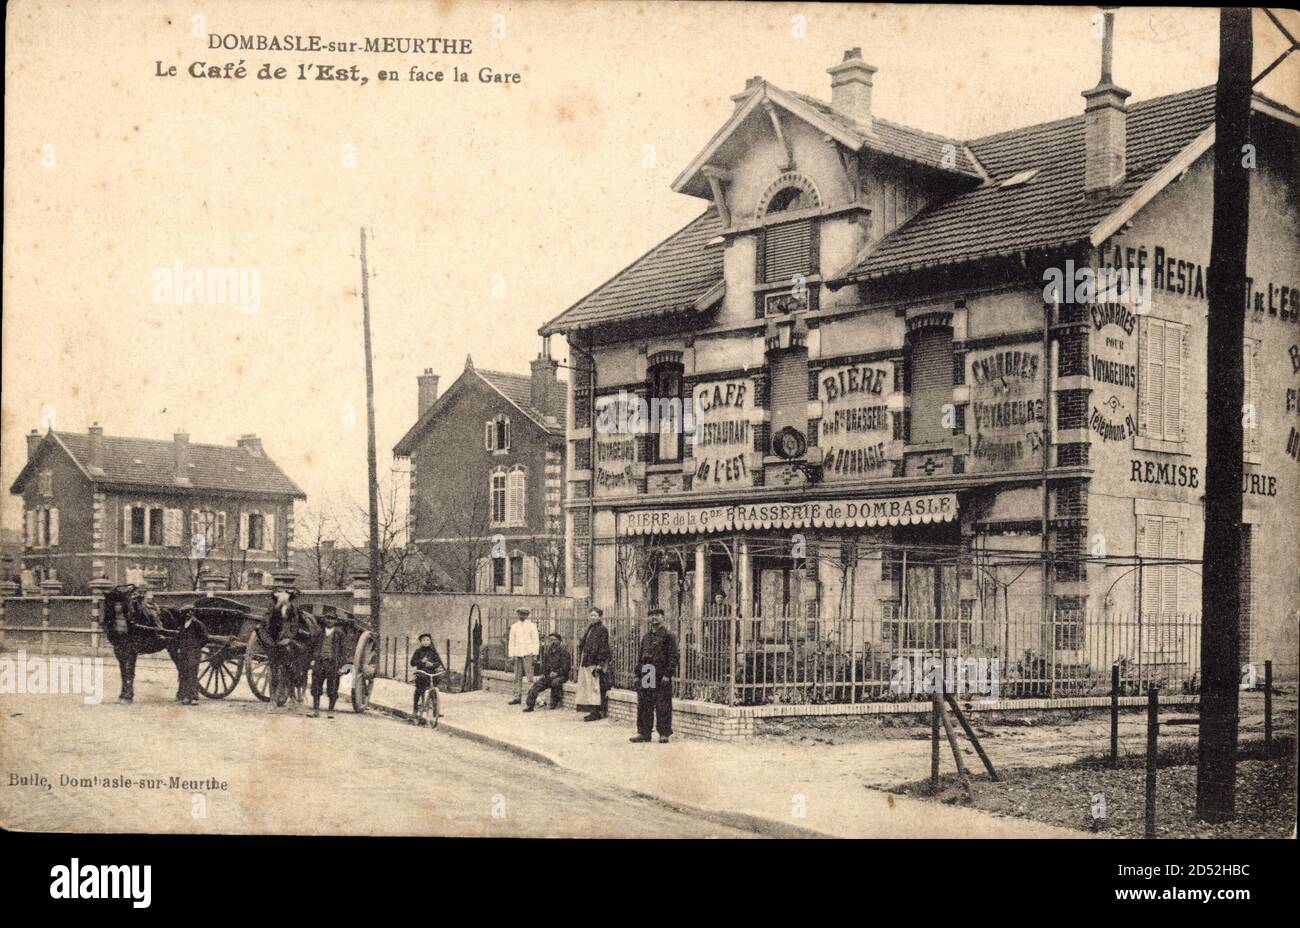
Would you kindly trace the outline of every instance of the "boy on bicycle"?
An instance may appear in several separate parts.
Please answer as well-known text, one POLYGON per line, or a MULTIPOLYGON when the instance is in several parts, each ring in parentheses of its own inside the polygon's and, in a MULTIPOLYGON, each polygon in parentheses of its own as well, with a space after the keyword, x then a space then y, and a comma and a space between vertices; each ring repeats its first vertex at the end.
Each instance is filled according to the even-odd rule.
MULTIPOLYGON (((441 672, 445 667, 433 643, 432 635, 425 633, 419 636, 419 646, 411 657, 410 666, 416 669, 414 698, 412 724, 416 723, 422 699, 426 692, 434 683, 432 675, 441 672)), ((418 724, 426 724, 422 718, 418 724)))

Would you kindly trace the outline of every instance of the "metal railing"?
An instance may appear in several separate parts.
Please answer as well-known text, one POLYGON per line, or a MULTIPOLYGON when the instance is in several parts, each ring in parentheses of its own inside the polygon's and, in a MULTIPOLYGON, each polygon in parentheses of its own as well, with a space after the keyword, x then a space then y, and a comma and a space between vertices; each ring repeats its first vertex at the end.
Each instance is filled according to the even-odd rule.
MULTIPOLYGON (((1199 687, 1200 617, 1195 614, 1081 614, 1045 621, 1038 614, 992 619, 903 620, 888 612, 854 619, 826 619, 801 616, 739 617, 720 615, 667 617, 665 624, 677 639, 680 657, 674 695, 727 705, 832 704, 929 700, 921 679, 938 668, 950 682, 959 674, 968 694, 1006 699, 1108 696, 1113 667, 1118 667, 1122 694, 1141 695, 1150 685, 1174 693, 1196 693, 1199 687)), ((638 674, 639 643, 651 624, 642 616, 608 616, 616 687, 631 688, 638 674)), ((589 622, 585 614, 558 610, 551 615, 534 616, 542 636, 556 630, 577 659, 577 645, 589 622)), ((504 658, 504 642, 513 616, 500 611, 488 615, 484 640, 504 658)), ((491 661, 488 665, 502 670, 505 661, 491 661)))

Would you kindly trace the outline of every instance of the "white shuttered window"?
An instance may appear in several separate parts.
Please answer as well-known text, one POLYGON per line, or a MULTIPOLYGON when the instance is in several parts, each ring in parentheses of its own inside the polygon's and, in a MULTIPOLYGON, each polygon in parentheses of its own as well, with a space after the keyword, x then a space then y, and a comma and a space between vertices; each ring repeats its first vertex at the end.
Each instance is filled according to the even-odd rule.
POLYGON ((1186 418, 1184 407, 1188 356, 1187 328, 1181 324, 1143 316, 1139 321, 1139 382, 1138 386, 1139 432, 1144 436, 1169 441, 1185 440, 1186 418))

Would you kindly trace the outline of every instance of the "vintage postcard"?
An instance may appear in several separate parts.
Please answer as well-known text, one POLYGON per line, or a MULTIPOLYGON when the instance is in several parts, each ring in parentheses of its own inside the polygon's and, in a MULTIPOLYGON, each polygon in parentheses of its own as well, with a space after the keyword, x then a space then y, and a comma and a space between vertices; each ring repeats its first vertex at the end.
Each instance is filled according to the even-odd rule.
MULTIPOLYGON (((16 0, 6 19, 0 666, 0 825, 17 832, 219 835, 694 838, 1276 838, 1294 836, 1300 555, 1300 61, 1295 10, 799 3, 143 0, 58 3, 16 0)), ((54 899, 110 892, 92 861, 51 874, 54 899)))

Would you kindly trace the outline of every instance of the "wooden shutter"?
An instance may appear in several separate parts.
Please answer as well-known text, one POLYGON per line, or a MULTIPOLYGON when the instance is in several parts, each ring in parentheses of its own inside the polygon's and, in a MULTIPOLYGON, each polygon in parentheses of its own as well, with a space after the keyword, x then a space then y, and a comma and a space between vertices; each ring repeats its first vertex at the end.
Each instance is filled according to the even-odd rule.
POLYGON ((523 560, 524 566, 524 584, 523 591, 528 594, 541 594, 540 572, 537 558, 532 556, 524 556, 523 560))
POLYGON ((1261 445, 1260 403, 1259 341, 1252 339, 1248 339, 1243 342, 1243 372, 1245 383, 1244 400, 1250 411, 1250 424, 1244 431, 1244 445, 1246 453, 1259 453, 1261 445))
POLYGON ((274 552, 277 548, 276 543, 275 527, 276 521, 274 514, 269 513, 263 516, 263 541, 262 550, 270 552, 274 552))
POLYGON ((911 442, 918 443, 948 440, 952 429, 944 426, 942 405, 952 403, 952 359, 951 336, 949 329, 922 329, 916 336, 912 356, 911 409, 912 413, 911 442))
POLYGON ((1166 400, 1165 395, 1167 380, 1165 366, 1165 353, 1166 327, 1162 321, 1151 319, 1149 323, 1147 338, 1147 361, 1145 367, 1148 387, 1147 416, 1150 429, 1149 434, 1158 438, 1164 438, 1166 400))
POLYGON ((183 514, 181 510, 172 508, 164 509, 164 544, 168 547, 180 547, 183 542, 183 514))
MULTIPOLYGON (((1162 570, 1158 567, 1142 567, 1140 575, 1140 596, 1138 607, 1144 619, 1155 615, 1159 610, 1160 596, 1159 592, 1162 579, 1162 570)), ((1139 516, 1137 550, 1140 556, 1147 559, 1158 557, 1161 549, 1161 522, 1157 517, 1139 516)), ((1149 644, 1143 644, 1149 648, 1149 644)))
MULTIPOLYGON (((785 427, 792 427, 803 433, 807 428, 808 388, 807 350, 795 349, 773 355, 770 370, 771 377, 770 408, 772 412, 771 432, 773 436, 785 427)), ((772 454, 771 447, 762 450, 767 454, 772 454)))
POLYGON ((502 418, 504 440, 503 449, 504 450, 508 451, 510 447, 510 441, 511 437, 510 432, 510 420, 508 416, 502 418))
POLYGON ((1151 322, 1150 318, 1140 318, 1138 328, 1138 398, 1138 433, 1144 435, 1150 435, 1150 406, 1149 402, 1150 382, 1147 367, 1149 360, 1150 345, 1149 330, 1151 322))
POLYGON ((239 550, 247 550, 249 541, 249 513, 240 512, 239 539, 239 550))
POLYGON ((1165 377, 1163 438, 1167 440, 1182 440, 1183 428, 1183 402, 1185 377, 1184 348, 1185 327, 1172 323, 1164 323, 1165 339, 1164 372, 1165 377))
MULTIPOLYGON (((1162 617, 1167 621, 1178 609, 1179 568, 1172 564, 1167 564, 1162 567, 1162 578, 1160 596, 1162 617)), ((1162 519, 1161 557, 1165 559, 1176 559, 1180 552, 1180 527, 1178 521, 1170 519, 1162 519)))
POLYGON ((492 420, 485 421, 485 431, 484 436, 485 446, 485 450, 490 451, 494 450, 494 442, 495 434, 494 424, 492 420))
POLYGON ((132 532, 132 507, 128 505, 123 506, 123 527, 122 538, 124 546, 132 543, 131 530, 132 532))
POLYGON ((522 525, 526 523, 525 513, 526 499, 526 474, 521 470, 510 472, 508 479, 507 521, 513 525, 522 525))
POLYGON ((811 219, 767 227, 764 245, 764 280, 770 283, 792 281, 795 276, 812 274, 813 268, 812 252, 813 238, 811 219))
POLYGON ((48 543, 51 547, 59 545, 59 511, 56 507, 49 510, 49 536, 48 543))
POLYGON ((225 536, 227 520, 227 516, 226 512, 222 511, 217 513, 216 520, 217 532, 216 542, 219 543, 223 541, 225 536))
POLYGON ((24 509, 24 537, 26 546, 30 548, 35 546, 35 525, 34 510, 24 509))

